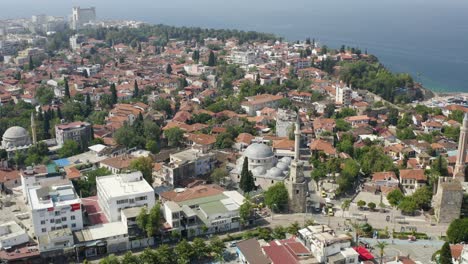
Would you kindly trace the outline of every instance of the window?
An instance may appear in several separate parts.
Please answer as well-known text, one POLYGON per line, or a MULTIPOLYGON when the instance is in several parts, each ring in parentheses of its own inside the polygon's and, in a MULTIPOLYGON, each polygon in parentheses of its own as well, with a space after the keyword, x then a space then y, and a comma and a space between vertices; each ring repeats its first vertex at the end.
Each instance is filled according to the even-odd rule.
POLYGON ((71 228, 76 228, 76 224, 74 223, 72 223, 71 226, 71 228))
POLYGON ((142 196, 140 197, 136 197, 135 199, 136 201, 140 201, 147 200, 147 196, 142 196))
POLYGON ((61 219, 56 219, 55 222, 56 224, 60 224, 61 223, 61 219))
POLYGON ((60 215, 60 211, 55 211, 55 216, 59 216, 60 215))
POLYGON ((62 225, 63 230, 64 229, 68 227, 68 225, 62 225))
POLYGON ((73 214, 71 217, 71 220, 75 220, 75 216, 73 214))
POLYGON ((50 223, 55 223, 55 219, 50 219, 50 223))
POLYGON ((62 216, 61 221, 67 221, 67 217, 63 217, 62 216))
POLYGON ((56 229, 53 225, 53 227, 51 227, 51 231, 54 231, 56 229))
POLYGON ((135 201, 135 199, 129 199, 129 203, 134 203, 135 201))
POLYGON ((42 228, 41 231, 42 232, 44 233, 48 230, 46 228, 42 228))
POLYGON ((128 199, 121 199, 123 200, 119 200, 115 203, 120 204, 128 203, 128 199))
POLYGON ((297 188, 296 193, 297 194, 299 194, 299 190, 297 188))
POLYGON ((45 220, 43 220, 39 223, 42 225, 45 225, 45 220))

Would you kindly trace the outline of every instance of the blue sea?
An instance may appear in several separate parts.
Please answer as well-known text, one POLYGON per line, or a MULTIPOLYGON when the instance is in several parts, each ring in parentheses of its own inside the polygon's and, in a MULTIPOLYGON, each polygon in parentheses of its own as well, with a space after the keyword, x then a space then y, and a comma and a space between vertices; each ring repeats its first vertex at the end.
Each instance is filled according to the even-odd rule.
POLYGON ((135 0, 131 1, 111 0, 65 0, 18 0, 12 1, 0 0, 0 18, 25 17, 42 13, 65 16, 71 13, 71 6, 78 5, 83 7, 96 6, 98 18, 142 20, 151 23, 160 23, 179 26, 197 26, 215 28, 233 28, 274 33, 290 40, 304 39, 308 37, 315 38, 318 42, 337 48, 342 45, 358 47, 378 56, 383 64, 395 72, 410 72, 416 80, 421 81, 426 87, 436 91, 454 92, 459 91, 468 92, 468 0, 328 0, 324 1, 310 0, 237 0, 233 1, 221 0, 135 0))

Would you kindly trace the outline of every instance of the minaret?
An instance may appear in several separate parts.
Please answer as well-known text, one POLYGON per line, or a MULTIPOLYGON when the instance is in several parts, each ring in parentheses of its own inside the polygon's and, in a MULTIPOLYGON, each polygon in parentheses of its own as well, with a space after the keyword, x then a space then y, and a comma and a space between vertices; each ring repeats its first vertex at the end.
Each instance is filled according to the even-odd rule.
POLYGON ((297 213, 302 213, 306 211, 306 198, 308 190, 308 184, 304 177, 303 168, 303 163, 300 159, 300 141, 301 135, 299 113, 297 113, 297 118, 295 132, 295 140, 294 159, 291 163, 291 167, 289 177, 286 181, 286 186, 288 190, 289 202, 289 208, 290 212, 297 213))
POLYGON ((457 158, 453 174, 455 179, 456 178, 458 179, 462 182, 466 181, 465 180, 465 164, 467 153, 466 146, 467 148, 468 140, 468 113, 465 113, 462 126, 460 132, 458 151, 457 158))
POLYGON ((32 138, 34 146, 36 143, 37 145, 37 141, 36 126, 34 116, 34 112, 32 112, 31 115, 31 124, 32 138))

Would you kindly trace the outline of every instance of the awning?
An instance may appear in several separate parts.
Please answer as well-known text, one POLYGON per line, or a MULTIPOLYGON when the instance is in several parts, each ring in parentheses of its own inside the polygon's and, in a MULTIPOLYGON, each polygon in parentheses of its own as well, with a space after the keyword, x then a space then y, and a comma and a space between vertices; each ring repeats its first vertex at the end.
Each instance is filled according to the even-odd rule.
POLYGON ((374 259, 374 257, 365 247, 359 246, 361 247, 354 247, 353 249, 359 254, 359 258, 363 261, 372 260, 374 259))

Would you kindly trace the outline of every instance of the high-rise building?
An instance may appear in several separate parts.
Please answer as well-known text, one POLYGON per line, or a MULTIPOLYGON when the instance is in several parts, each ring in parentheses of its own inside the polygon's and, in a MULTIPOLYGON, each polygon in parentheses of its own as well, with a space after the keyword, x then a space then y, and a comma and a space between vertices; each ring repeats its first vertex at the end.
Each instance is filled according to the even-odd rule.
POLYGON ((454 178, 456 178, 462 182, 466 181, 465 180, 465 174, 466 166, 465 161, 466 163, 467 149, 466 149, 468 142, 468 113, 465 113, 462 126, 460 132, 458 151, 457 158, 455 166, 453 176, 454 174, 454 178))
POLYGON ((352 89, 348 87, 342 87, 339 85, 337 85, 335 89, 336 91, 336 98, 335 103, 341 105, 347 106, 351 104, 352 96, 352 89))
POLYGON ((75 30, 80 29, 84 24, 95 21, 96 19, 96 11, 95 7, 86 8, 74 7, 73 6, 72 13, 71 24, 71 28, 75 30))
POLYGON ((304 176, 303 167, 303 163, 300 159, 300 141, 301 135, 299 114, 298 112, 297 117, 296 126, 294 134, 295 134, 294 160, 291 162, 289 178, 286 180, 285 184, 287 188, 289 197, 289 211, 295 213, 302 213, 306 211, 306 200, 308 189, 308 185, 307 181, 304 176))

